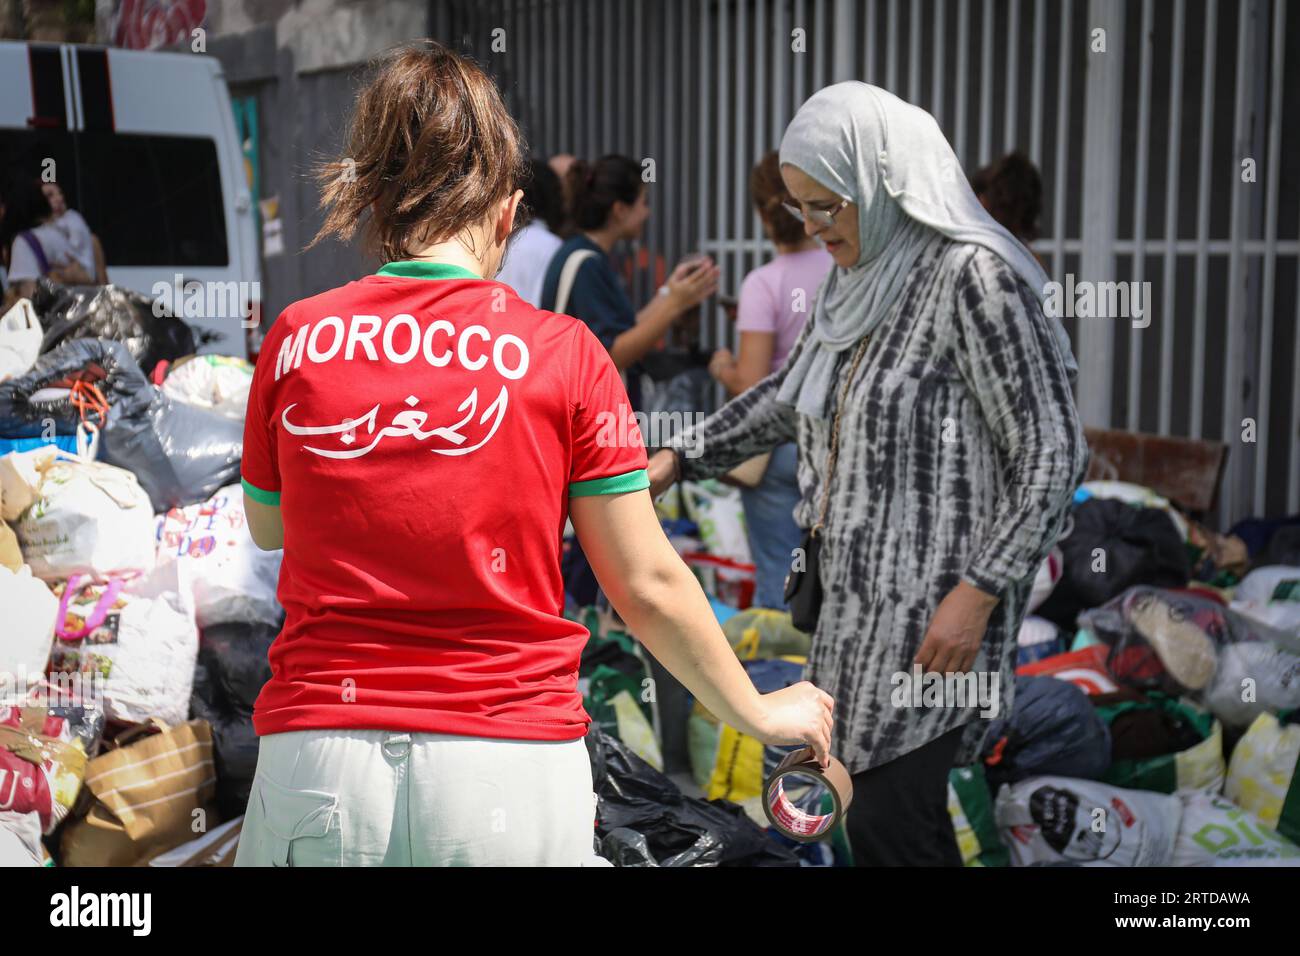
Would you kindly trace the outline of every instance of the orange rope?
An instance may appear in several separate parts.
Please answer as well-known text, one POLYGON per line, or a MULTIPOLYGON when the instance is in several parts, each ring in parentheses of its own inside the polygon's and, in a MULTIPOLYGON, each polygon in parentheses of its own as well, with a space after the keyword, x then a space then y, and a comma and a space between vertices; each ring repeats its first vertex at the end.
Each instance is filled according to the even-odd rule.
POLYGON ((92 415, 97 415, 101 425, 105 422, 109 409, 109 404, 96 384, 83 381, 77 381, 72 384, 69 400, 73 407, 77 408, 82 422, 86 422, 92 415))

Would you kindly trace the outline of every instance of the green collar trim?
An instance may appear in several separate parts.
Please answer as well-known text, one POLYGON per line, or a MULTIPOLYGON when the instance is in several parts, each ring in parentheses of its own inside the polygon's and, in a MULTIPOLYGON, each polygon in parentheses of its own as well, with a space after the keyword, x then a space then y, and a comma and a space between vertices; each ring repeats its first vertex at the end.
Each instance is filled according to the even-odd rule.
POLYGON ((377 275, 395 277, 437 280, 444 279, 475 279, 482 280, 483 277, 461 266, 448 263, 421 261, 399 261, 387 263, 377 271, 377 275))

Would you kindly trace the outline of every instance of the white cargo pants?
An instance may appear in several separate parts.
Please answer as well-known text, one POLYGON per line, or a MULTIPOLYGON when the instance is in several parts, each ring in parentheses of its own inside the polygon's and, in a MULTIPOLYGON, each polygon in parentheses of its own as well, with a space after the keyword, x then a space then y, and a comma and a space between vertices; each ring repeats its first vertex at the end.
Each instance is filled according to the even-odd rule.
POLYGON ((602 865, 593 852, 595 811, 589 760, 583 740, 548 742, 371 730, 307 730, 261 736, 257 767, 235 861, 237 866, 557 866, 602 865))

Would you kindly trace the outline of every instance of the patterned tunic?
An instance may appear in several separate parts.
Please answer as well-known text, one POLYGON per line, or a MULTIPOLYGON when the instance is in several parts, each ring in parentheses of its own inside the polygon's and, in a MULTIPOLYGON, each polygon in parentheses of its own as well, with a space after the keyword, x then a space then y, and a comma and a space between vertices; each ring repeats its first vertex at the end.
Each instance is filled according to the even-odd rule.
MULTIPOLYGON (((1000 598, 972 671, 998 677, 1001 714, 1011 705, 1018 634, 1033 577, 1060 530, 1073 491, 1084 476, 1088 454, 1063 358, 1035 294, 999 257, 979 246, 955 242, 937 233, 923 251, 894 308, 876 328, 846 398, 821 555, 821 577, 825 596, 805 676, 836 699, 833 751, 853 774, 875 767, 966 725, 958 764, 974 761, 988 725, 978 707, 895 707, 894 674, 908 672, 941 599, 962 579, 1000 598)), ((698 456, 682 460, 686 479, 714 477, 781 442, 798 440, 800 499, 794 515, 803 529, 813 525, 820 505, 831 422, 807 417, 774 400, 784 375, 808 340, 811 320, 784 366, 700 424, 693 438, 698 456)), ((855 347, 841 352, 833 402, 838 398, 855 347)))

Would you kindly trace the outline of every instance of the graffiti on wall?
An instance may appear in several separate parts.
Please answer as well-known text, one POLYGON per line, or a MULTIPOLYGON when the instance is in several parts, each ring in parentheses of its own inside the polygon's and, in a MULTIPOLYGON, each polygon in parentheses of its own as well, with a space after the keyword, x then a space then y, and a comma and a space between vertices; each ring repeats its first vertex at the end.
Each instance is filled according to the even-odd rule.
POLYGON ((156 49, 190 42, 192 30, 203 25, 207 12, 207 0, 120 0, 114 5, 111 34, 115 45, 132 49, 156 49))

